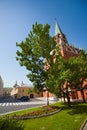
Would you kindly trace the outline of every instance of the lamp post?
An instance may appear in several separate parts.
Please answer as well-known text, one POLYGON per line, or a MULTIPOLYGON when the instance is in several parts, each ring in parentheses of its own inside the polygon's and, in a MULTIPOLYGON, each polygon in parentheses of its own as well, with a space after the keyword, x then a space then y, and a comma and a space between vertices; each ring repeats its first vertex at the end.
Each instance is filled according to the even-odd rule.
POLYGON ((49 105, 49 93, 48 88, 45 87, 43 88, 46 93, 46 97, 47 105, 49 105))

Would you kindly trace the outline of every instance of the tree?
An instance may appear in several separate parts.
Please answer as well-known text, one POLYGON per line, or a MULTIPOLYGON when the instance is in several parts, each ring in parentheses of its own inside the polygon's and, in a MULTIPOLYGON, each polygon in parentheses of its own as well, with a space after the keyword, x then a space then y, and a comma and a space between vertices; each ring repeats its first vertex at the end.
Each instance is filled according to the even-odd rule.
POLYGON ((42 91, 43 90, 43 86, 46 85, 47 73, 44 67, 45 67, 46 61, 47 60, 48 60, 50 56, 50 52, 54 46, 54 40, 49 34, 50 26, 47 24, 44 25, 36 23, 32 26, 32 29, 29 34, 27 38, 26 37, 25 41, 20 42, 22 43, 16 43, 16 46, 20 48, 20 50, 17 50, 16 54, 17 54, 16 58, 19 62, 21 66, 25 66, 28 71, 29 69, 29 73, 27 75, 28 78, 33 82, 34 86, 38 88, 39 91, 42 91))
POLYGON ((28 71, 29 69, 29 74, 28 72, 27 76, 33 83, 36 89, 37 88, 40 92, 43 91, 44 86, 48 88, 48 90, 58 96, 66 96, 67 98, 69 108, 71 106, 70 101, 70 87, 72 87, 71 91, 78 86, 79 90, 83 91, 83 87, 82 86, 84 81, 87 77, 87 53, 84 53, 84 51, 77 57, 70 58, 69 60, 66 60, 61 54, 59 45, 55 43, 54 37, 51 37, 49 34, 50 26, 47 24, 44 25, 35 23, 32 27, 32 29, 26 39, 20 43, 16 43, 16 46, 20 48, 20 50, 17 50, 16 55, 17 53, 17 57, 16 58, 19 62, 21 66, 25 66, 28 71))
POLYGON ((75 57, 71 57, 71 58, 67 60, 63 57, 61 55, 59 51, 59 49, 57 49, 57 53, 55 63, 52 65, 51 63, 50 67, 48 76, 49 74, 48 78, 49 76, 48 87, 49 85, 51 89, 50 90, 58 96, 62 96, 67 98, 69 108, 70 106, 71 108, 70 99, 70 94, 76 89, 80 91, 81 91, 82 96, 84 103, 85 101, 84 91, 85 87, 83 87, 85 79, 86 81, 87 79, 87 55, 86 51, 80 51, 79 56, 75 57))
MULTIPOLYGON (((63 86, 66 82, 68 76, 67 69, 65 66, 66 64, 64 57, 62 57, 60 50, 59 45, 55 43, 54 37, 52 37, 49 35, 49 31, 50 27, 47 23, 46 25, 38 24, 36 22, 36 24, 32 26, 32 29, 29 34, 25 41, 23 41, 20 43, 18 44, 17 42, 16 45, 18 47, 20 47, 21 51, 17 50, 17 56, 16 58, 19 62, 21 66, 25 66, 28 71, 29 69, 29 73, 27 76, 33 83, 36 88, 40 91, 44 90, 43 89, 43 87, 47 87, 48 90, 58 96, 62 95, 62 92, 64 95, 65 91, 65 89, 63 89, 63 86)), ((67 95, 68 102, 70 102, 69 99, 69 95, 67 90, 66 92, 67 92, 66 96, 67 95)), ((68 103, 69 105, 70 107, 70 103, 68 103)))
POLYGON ((63 57, 62 56, 60 53, 59 48, 57 48, 58 55, 57 53, 56 58, 56 59, 54 64, 51 64, 51 66, 48 73, 49 73, 48 76, 49 77, 48 86, 50 86, 52 92, 56 94, 56 96, 61 97, 67 97, 68 106, 71 107, 70 100, 70 95, 69 97, 70 92, 69 89, 70 87, 69 82, 72 75, 69 67, 68 61, 63 57))
POLYGON ((71 86, 72 84, 73 88, 77 89, 81 92, 83 100, 83 102, 85 102, 84 89, 85 89, 84 85, 84 81, 87 80, 87 52, 83 50, 81 50, 78 57, 74 57, 70 58, 69 62, 71 71, 72 73, 71 86))

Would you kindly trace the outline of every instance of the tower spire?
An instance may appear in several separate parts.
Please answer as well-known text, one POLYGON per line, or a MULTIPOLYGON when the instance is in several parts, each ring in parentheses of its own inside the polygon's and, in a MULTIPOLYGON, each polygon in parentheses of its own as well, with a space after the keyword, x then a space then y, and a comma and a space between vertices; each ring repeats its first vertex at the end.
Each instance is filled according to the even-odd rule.
POLYGON ((55 20, 55 35, 62 34, 62 32, 60 27, 56 19, 55 20))

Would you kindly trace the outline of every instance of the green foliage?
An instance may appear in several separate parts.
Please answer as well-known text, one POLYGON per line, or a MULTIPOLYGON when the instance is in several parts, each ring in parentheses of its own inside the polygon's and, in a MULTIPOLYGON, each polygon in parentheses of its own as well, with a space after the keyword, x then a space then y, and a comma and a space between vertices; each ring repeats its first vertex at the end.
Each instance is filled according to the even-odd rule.
POLYGON ((24 130, 23 123, 22 125, 19 121, 11 119, 5 118, 0 118, 0 130, 24 130))
POLYGON ((74 57, 70 58, 69 62, 68 60, 70 67, 70 68, 72 75, 71 81, 73 85, 74 86, 78 88, 78 89, 81 88, 82 88, 83 82, 86 80, 87 76, 87 52, 82 50, 79 55, 78 57, 74 57))
POLYGON ((47 81, 47 85, 50 89, 51 92, 57 95, 56 96, 60 95, 59 94, 60 88, 60 86, 64 83, 60 81, 60 77, 63 67, 63 63, 64 59, 61 54, 60 51, 59 46, 55 46, 55 49, 53 55, 52 54, 50 59, 49 57, 49 63, 50 67, 47 73, 48 73, 48 79, 45 81, 47 81))
POLYGON ((72 87, 72 89, 71 91, 76 88, 82 92, 83 90, 82 86, 85 79, 87 79, 87 52, 82 50, 79 55, 78 57, 73 57, 68 60, 64 59, 61 54, 59 45, 55 43, 54 38, 49 35, 50 25, 46 24, 44 25, 36 23, 33 26, 32 24, 32 29, 25 40, 20 43, 16 43, 16 46, 20 48, 20 50, 17 50, 16 54, 17 54, 16 58, 19 62, 21 66, 25 66, 28 71, 29 69, 29 74, 28 72, 27 76, 33 83, 35 87, 36 88, 40 91, 42 91, 44 86, 48 88, 50 92, 54 93, 55 94, 60 97, 61 96, 63 96, 63 94, 66 94, 68 101, 69 99, 69 88, 72 87), (46 64, 48 64, 48 70, 45 69, 46 64), (66 88, 64 88, 64 83, 66 86, 66 88))
POLYGON ((28 92, 28 94, 31 94, 33 91, 33 89, 29 89, 28 92))
POLYGON ((77 90, 81 91, 81 92, 83 99, 84 103, 85 101, 84 92, 83 92, 85 88, 83 85, 84 85, 84 82, 87 78, 87 52, 83 50, 81 50, 78 57, 74 57, 72 58, 68 61, 70 66, 70 69, 72 74, 70 82, 73 87, 74 88, 79 89, 77 90))
POLYGON ((25 66, 28 71, 29 69, 29 74, 27 74, 27 76, 40 91, 43 89, 43 84, 46 80, 47 76, 47 72, 45 71, 44 67, 46 63, 46 62, 45 58, 49 59, 50 55, 49 55, 54 43, 54 42, 53 38, 49 35, 49 32, 50 26, 47 24, 44 25, 35 23, 32 27, 32 29, 29 34, 25 41, 23 41, 20 43, 16 43, 16 46, 20 48, 20 50, 17 50, 16 54, 17 54, 16 58, 19 62, 21 66, 25 66))

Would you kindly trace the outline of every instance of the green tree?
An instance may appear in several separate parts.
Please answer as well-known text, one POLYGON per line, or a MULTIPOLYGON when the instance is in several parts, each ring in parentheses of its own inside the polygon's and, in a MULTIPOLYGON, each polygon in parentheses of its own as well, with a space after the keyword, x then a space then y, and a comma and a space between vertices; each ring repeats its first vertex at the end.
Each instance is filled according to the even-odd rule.
POLYGON ((25 40, 20 43, 16 43, 16 46, 20 48, 20 50, 17 50, 16 54, 17 54, 16 58, 19 62, 21 66, 25 66, 28 71, 29 69, 29 74, 28 72, 27 76, 30 80, 31 81, 32 81, 35 87, 37 87, 38 90, 41 91, 43 90, 43 86, 46 85, 47 73, 44 67, 45 67, 46 61, 47 60, 48 60, 50 56, 50 52, 54 46, 54 40, 49 34, 50 26, 47 24, 44 25, 36 23, 32 26, 32 29, 29 34, 27 38, 25 40))
POLYGON ((87 52, 83 50, 81 51, 80 52, 78 57, 74 57, 70 58, 69 62, 71 71, 72 72, 72 76, 71 81, 70 80, 72 87, 73 85, 73 88, 77 89, 81 92, 83 100, 83 102, 85 102, 85 98, 84 93, 85 86, 82 85, 84 85, 84 81, 86 81, 87 79, 87 52))
POLYGON ((16 55, 17 53, 17 57, 16 58, 19 62, 21 66, 25 66, 28 71, 29 69, 29 74, 28 72, 27 76, 33 83, 35 87, 36 88, 40 91, 42 91, 44 86, 47 87, 48 90, 58 96, 66 96, 67 98, 69 108, 71 106, 70 101, 70 92, 69 90, 72 85, 72 89, 71 91, 78 86, 78 88, 83 94, 83 88, 82 86, 84 81, 87 77, 87 52, 86 54, 83 50, 81 53, 78 57, 74 57, 69 59, 69 60, 64 59, 61 54, 59 45, 55 43, 54 38, 49 35, 50 28, 51 27, 47 24, 44 25, 35 23, 32 27, 32 29, 26 39, 20 43, 16 43, 16 46, 20 48, 20 50, 17 50, 16 55))
POLYGON ((72 75, 72 74, 69 67, 68 61, 63 57, 62 56, 60 53, 59 46, 57 49, 58 54, 56 55, 56 59, 54 64, 51 64, 51 66, 48 73, 48 79, 49 79, 47 83, 48 83, 48 86, 50 86, 50 90, 54 93, 55 93, 56 96, 61 97, 65 97, 67 98, 68 106, 71 107, 70 100, 70 96, 69 87, 70 89, 69 83, 70 79, 72 75))
POLYGON ((56 48, 57 52, 55 63, 50 65, 50 68, 48 73, 49 77, 48 75, 49 82, 48 80, 48 86, 50 86, 50 90, 58 96, 61 97, 66 97, 68 102, 68 106, 71 107, 70 99, 70 95, 72 91, 73 93, 76 88, 78 90, 81 91, 82 96, 84 103, 85 101, 84 90, 86 87, 86 86, 84 87, 83 85, 85 80, 87 80, 87 52, 82 50, 82 52, 81 50, 78 57, 72 57, 68 60, 67 60, 63 57, 62 57, 60 53, 59 48, 56 48))
MULTIPOLYGON (((60 50, 59 45, 55 43, 54 38, 49 35, 49 31, 50 27, 47 23, 46 25, 38 24, 36 22, 36 24, 32 26, 32 29, 29 34, 25 41, 22 41, 20 44, 16 43, 17 47, 20 47, 21 50, 17 50, 17 56, 16 58, 19 62, 21 66, 25 66, 28 71, 29 69, 29 73, 27 76, 33 83, 36 88, 40 91, 42 91, 44 86, 47 87, 48 90, 58 96, 60 96, 64 94, 68 95, 67 96, 68 104, 70 107, 70 100, 69 95, 67 90, 65 94, 65 90, 64 88, 63 90, 63 85, 65 84, 67 80, 69 75, 69 71, 67 71, 66 63, 64 57, 62 57, 60 50), (48 67, 48 69, 46 68, 44 67, 48 67)), ((68 86, 67 89, 68 91, 68 86)))

